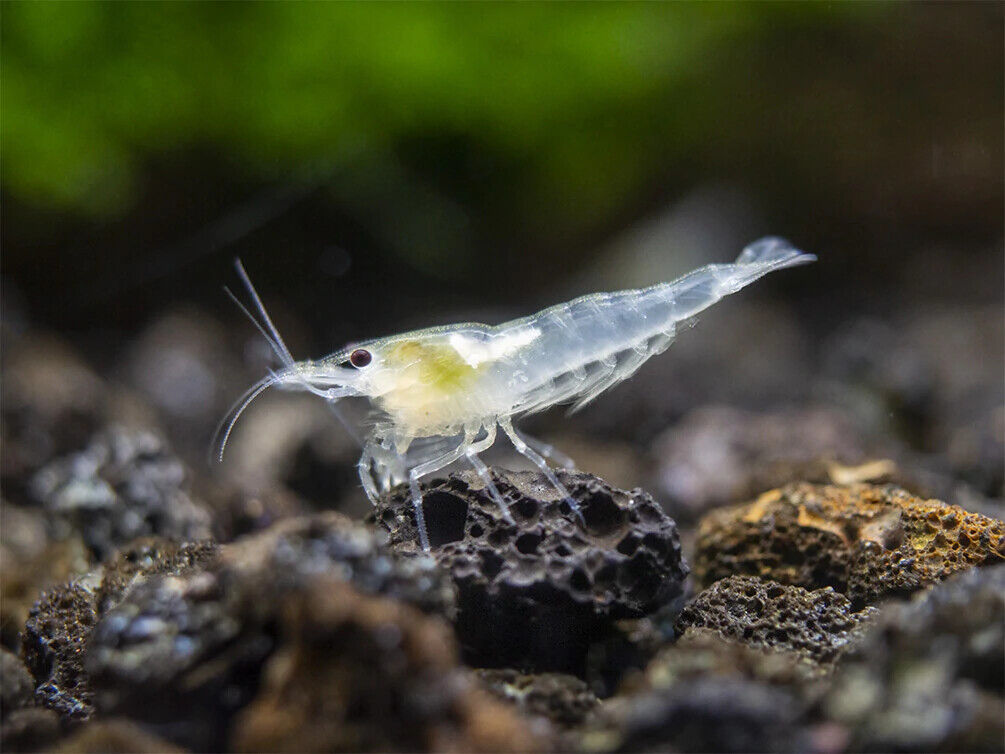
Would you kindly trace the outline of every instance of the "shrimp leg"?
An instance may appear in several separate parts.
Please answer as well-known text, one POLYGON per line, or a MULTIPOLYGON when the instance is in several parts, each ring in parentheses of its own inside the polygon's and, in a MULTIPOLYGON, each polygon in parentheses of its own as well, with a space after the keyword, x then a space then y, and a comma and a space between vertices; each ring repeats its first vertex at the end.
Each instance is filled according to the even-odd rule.
POLYGON ((373 447, 372 443, 368 443, 364 445, 362 454, 358 462, 357 467, 360 480, 363 488, 368 498, 372 504, 376 506, 379 496, 377 486, 373 474, 372 466, 374 458, 373 447))
POLYGON ((585 527, 585 521, 578 504, 568 491, 555 475, 543 457, 531 448, 516 432, 509 417, 499 418, 498 424, 511 441, 518 452, 537 466, 553 486, 562 496, 585 527))
POLYGON ((560 451, 552 445, 533 437, 521 431, 517 431, 514 426, 515 433, 530 447, 546 459, 551 460, 567 470, 576 470, 576 465, 572 458, 560 451))
POLYGON ((484 462, 476 455, 490 447, 494 443, 496 435, 496 427, 494 423, 486 429, 486 437, 468 447, 465 454, 469 462, 478 474, 493 500, 499 506, 505 520, 510 523, 515 523, 509 510, 509 506, 497 488, 484 462))
POLYGON ((453 449, 437 457, 416 466, 409 470, 409 484, 416 523, 422 548, 427 552, 431 549, 425 522, 421 491, 419 485, 419 478, 439 470, 464 456, 473 443, 475 431, 466 428, 463 440, 453 449))

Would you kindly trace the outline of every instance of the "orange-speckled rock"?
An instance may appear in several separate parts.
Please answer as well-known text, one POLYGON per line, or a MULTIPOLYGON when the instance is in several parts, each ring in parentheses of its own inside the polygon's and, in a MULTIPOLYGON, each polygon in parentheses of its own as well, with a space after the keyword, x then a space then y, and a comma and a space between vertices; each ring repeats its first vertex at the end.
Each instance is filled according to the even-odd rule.
POLYGON ((971 567, 1005 561, 1005 523, 937 500, 922 500, 895 486, 858 484, 839 486, 797 483, 765 493, 751 503, 715 510, 703 518, 699 526, 693 575, 703 586, 730 575, 751 575, 812 589, 830 586, 845 593, 857 607, 888 596, 908 593, 971 567))

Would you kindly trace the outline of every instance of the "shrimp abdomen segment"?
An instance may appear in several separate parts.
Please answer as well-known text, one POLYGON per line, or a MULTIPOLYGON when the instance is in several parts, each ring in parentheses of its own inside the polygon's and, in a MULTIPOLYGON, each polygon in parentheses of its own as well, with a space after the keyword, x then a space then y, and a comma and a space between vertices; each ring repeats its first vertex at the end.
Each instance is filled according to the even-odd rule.
POLYGON ((812 261, 816 257, 801 252, 782 239, 766 238, 747 246, 734 264, 710 264, 673 281, 643 289, 590 295, 545 310, 536 315, 497 328, 503 334, 508 328, 535 329, 539 335, 506 359, 503 366, 512 371, 513 414, 537 411, 562 402, 575 401, 574 411, 605 390, 630 376, 649 358, 665 350, 671 343, 680 323, 693 317, 725 296, 737 291, 771 271, 812 261))

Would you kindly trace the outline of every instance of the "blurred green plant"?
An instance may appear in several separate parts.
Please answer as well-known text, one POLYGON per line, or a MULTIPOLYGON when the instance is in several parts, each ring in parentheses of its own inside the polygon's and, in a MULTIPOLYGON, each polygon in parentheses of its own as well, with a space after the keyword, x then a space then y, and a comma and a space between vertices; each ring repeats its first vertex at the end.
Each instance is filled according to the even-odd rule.
MULTIPOLYGON (((189 3, 5 2, 2 9, 2 185, 7 192, 31 203, 86 214, 115 214, 128 208, 145 158, 194 145, 207 147, 265 176, 290 174, 291 167, 318 163, 356 165, 356 180, 365 183, 370 165, 392 165, 405 144, 433 137, 432 159, 443 148, 475 161, 461 169, 468 193, 501 174, 511 183, 515 214, 532 222, 561 222, 564 213, 582 217, 610 211, 651 179, 669 155, 686 155, 730 106, 703 89, 709 67, 740 38, 748 39, 787 17, 832 19, 836 13, 822 4, 553 4, 189 3)), ((838 16, 871 12, 862 6, 839 11, 838 16)))

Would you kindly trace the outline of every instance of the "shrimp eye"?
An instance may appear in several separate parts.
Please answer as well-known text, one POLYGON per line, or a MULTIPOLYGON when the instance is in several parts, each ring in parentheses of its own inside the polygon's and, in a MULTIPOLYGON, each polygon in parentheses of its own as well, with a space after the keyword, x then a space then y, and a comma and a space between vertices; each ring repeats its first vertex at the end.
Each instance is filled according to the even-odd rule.
POLYGON ((350 354, 349 360, 352 365, 357 368, 362 368, 368 365, 372 359, 372 354, 368 351, 364 349, 357 349, 350 354))

